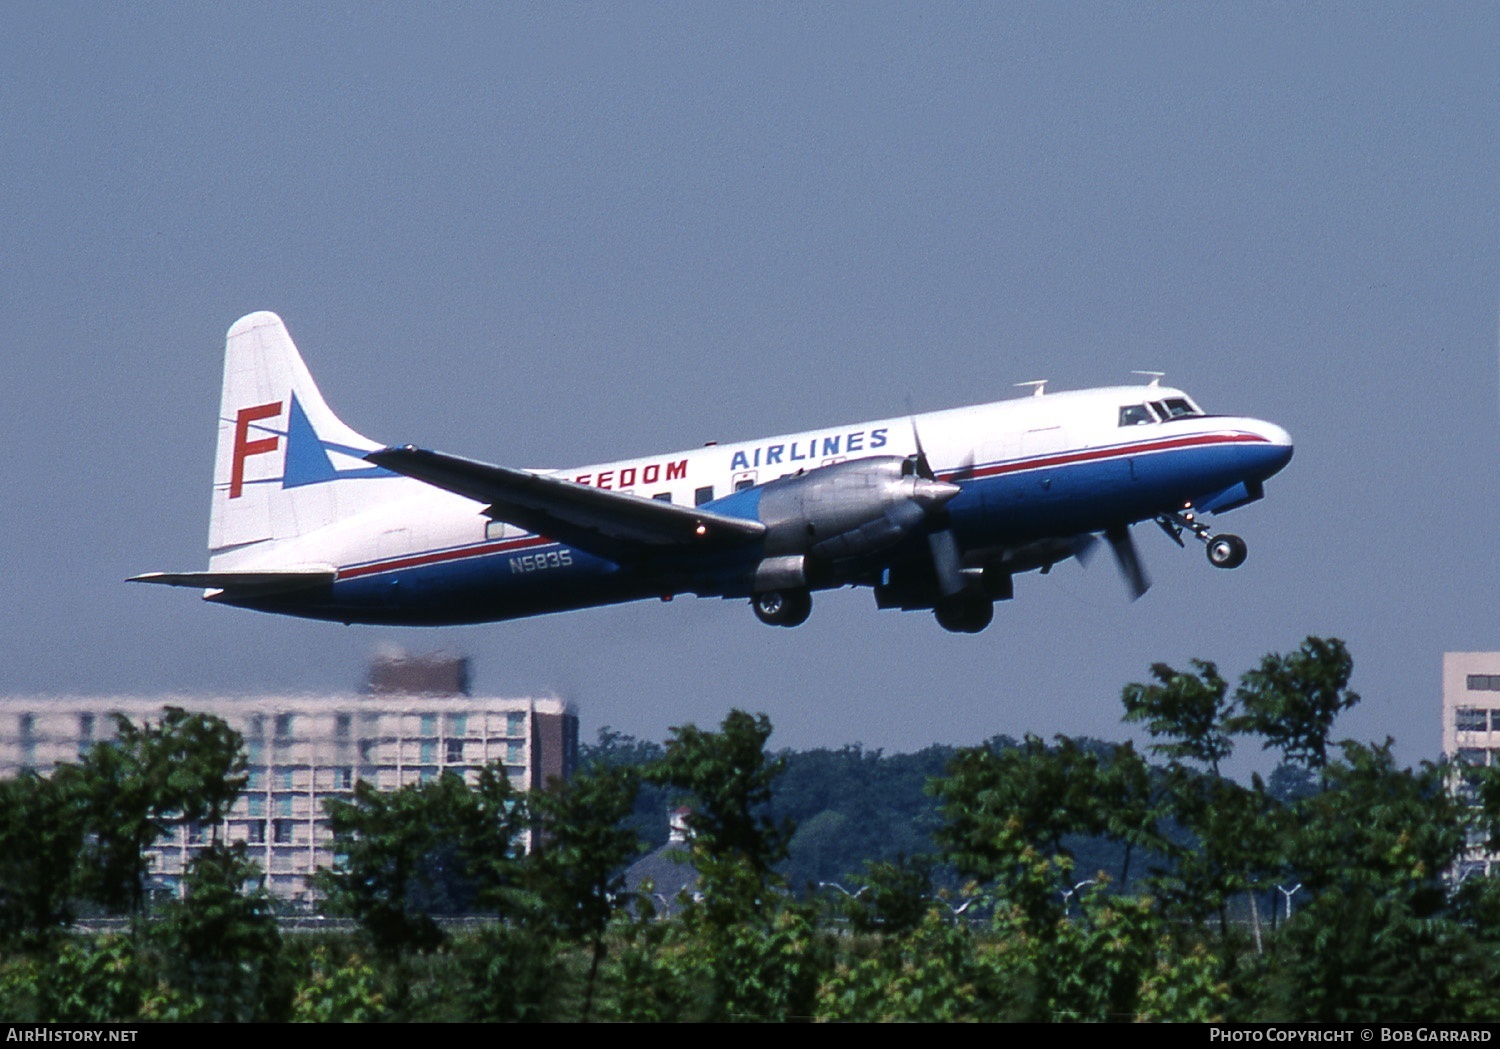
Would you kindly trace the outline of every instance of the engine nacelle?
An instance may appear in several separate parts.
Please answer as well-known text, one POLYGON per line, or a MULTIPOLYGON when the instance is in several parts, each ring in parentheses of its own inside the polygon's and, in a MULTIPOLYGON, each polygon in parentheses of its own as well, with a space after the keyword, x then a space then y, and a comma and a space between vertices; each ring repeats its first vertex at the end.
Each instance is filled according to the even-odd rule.
POLYGON ((892 455, 833 464, 765 484, 760 492, 758 517, 768 528, 764 541, 765 556, 779 574, 788 574, 789 558, 806 557, 829 563, 862 558, 890 548, 921 525, 931 513, 959 493, 959 486, 918 476, 914 461, 892 455))

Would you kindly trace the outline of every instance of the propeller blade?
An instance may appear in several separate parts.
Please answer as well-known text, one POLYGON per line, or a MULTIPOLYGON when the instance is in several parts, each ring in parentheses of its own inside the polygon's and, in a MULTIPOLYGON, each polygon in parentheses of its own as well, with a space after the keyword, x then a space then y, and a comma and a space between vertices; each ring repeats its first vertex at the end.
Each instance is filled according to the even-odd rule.
POLYGON ((1098 549, 1099 542, 1096 536, 1090 533, 1084 533, 1074 538, 1072 542, 1072 553, 1082 566, 1088 567, 1098 549))
POLYGON ((922 444, 914 414, 910 419, 916 450, 913 459, 917 476, 930 481, 936 478, 922 444))
POLYGON ((1105 536, 1115 556, 1117 563, 1130 591, 1132 600, 1137 600, 1148 590, 1151 584, 1142 564, 1127 525, 1106 530, 1105 536))
POLYGON ((951 530, 946 528, 929 534, 929 545, 940 592, 944 597, 951 597, 963 591, 965 587, 962 572, 961 556, 956 539, 951 530))

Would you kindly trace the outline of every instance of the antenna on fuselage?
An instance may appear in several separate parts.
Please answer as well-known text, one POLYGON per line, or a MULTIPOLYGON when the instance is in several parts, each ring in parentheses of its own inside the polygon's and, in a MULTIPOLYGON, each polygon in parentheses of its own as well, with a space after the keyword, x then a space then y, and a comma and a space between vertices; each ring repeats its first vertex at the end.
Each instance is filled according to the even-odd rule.
POLYGON ((1050 380, 1045 379, 1014 383, 1015 387, 1033 387, 1032 396, 1037 397, 1043 396, 1045 391, 1045 385, 1050 380))
POLYGON ((1134 370, 1130 374, 1151 377, 1147 387, 1153 389, 1159 387, 1160 381, 1166 373, 1158 371, 1134 370))

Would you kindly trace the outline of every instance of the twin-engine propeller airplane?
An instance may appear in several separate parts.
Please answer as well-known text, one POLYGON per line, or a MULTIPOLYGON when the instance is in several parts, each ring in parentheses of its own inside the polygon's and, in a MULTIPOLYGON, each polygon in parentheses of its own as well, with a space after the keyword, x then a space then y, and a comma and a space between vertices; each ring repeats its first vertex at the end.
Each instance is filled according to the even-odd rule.
POLYGON ((564 470, 517 470, 414 447, 383 447, 346 427, 326 405, 279 317, 262 311, 240 319, 228 332, 206 572, 145 574, 133 580, 205 589, 205 600, 263 611, 353 623, 436 625, 501 620, 681 593, 747 599, 763 623, 794 627, 809 617, 812 591, 848 585, 871 587, 879 608, 930 609, 949 631, 979 632, 992 620, 994 601, 1012 598, 1012 576, 1087 554, 1102 534, 1135 598, 1150 586, 1128 529, 1153 520, 1182 547, 1184 534, 1202 541, 1213 566, 1233 569, 1245 560, 1246 546, 1238 536, 1212 533, 1202 519, 1262 498, 1263 482, 1285 466, 1294 452, 1287 432, 1268 421, 1205 414, 1186 394, 1151 381, 1142 385, 1033 396, 988 404, 564 470))

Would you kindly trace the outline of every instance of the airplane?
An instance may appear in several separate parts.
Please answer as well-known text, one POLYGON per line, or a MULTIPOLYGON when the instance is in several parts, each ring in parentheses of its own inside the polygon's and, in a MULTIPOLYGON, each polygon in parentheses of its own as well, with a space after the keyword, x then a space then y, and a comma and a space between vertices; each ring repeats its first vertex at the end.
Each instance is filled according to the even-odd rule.
POLYGON ((1150 586, 1129 528, 1153 520, 1181 547, 1185 535, 1203 543, 1212 566, 1231 570, 1246 560, 1246 543, 1232 533, 1215 534, 1203 520, 1263 498, 1265 481, 1290 462, 1294 445, 1284 428, 1252 418, 1206 414, 1184 391, 1162 386, 1157 372, 1138 385, 1048 394, 1041 382, 1027 395, 993 403, 873 421, 562 470, 522 470, 408 445, 384 446, 348 428, 327 406, 279 316, 259 311, 237 321, 228 332, 210 521, 208 571, 140 574, 131 581, 202 589, 211 603, 351 624, 444 625, 495 621, 680 594, 747 600, 762 623, 793 628, 809 618, 813 592, 846 586, 871 588, 878 609, 931 610, 944 630, 975 634, 991 623, 995 602, 1013 597, 1013 576, 1088 557, 1103 537, 1135 599, 1150 586))

